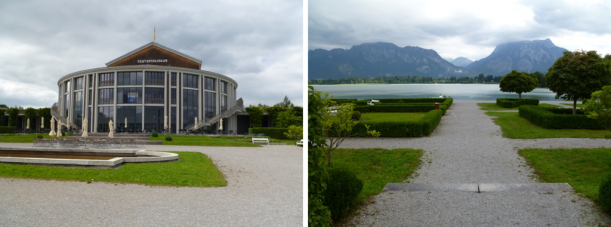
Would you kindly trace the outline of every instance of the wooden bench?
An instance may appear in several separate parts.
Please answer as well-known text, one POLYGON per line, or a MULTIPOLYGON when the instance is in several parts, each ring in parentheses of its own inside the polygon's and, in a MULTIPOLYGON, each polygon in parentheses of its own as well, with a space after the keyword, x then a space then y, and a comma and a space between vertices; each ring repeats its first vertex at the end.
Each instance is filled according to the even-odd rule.
POLYGON ((257 142, 264 142, 268 145, 269 145, 269 141, 268 138, 252 138, 252 142, 253 144, 257 142))

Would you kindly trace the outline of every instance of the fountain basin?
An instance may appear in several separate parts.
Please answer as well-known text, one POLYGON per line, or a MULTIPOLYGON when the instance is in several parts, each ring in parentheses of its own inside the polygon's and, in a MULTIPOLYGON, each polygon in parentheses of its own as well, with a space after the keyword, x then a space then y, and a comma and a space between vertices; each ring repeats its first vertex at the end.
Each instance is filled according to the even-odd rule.
POLYGON ((178 154, 163 152, 129 149, 91 149, 69 148, 43 148, 31 147, 29 148, 0 148, 0 163, 13 163, 28 164, 51 165, 65 165, 111 167, 124 163, 164 162, 178 160, 178 154))

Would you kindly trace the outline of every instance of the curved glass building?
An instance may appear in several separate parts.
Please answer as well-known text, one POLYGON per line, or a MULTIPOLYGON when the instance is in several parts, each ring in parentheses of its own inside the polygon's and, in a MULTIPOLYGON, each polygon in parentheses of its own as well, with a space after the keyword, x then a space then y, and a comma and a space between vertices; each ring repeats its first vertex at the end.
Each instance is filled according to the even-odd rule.
POLYGON ((209 132, 218 132, 222 118, 222 132, 227 133, 236 133, 238 129, 238 114, 244 112, 242 100, 236 100, 236 90, 238 85, 236 81, 222 74, 201 70, 201 61, 155 42, 151 42, 107 63, 106 67, 83 70, 63 76, 58 82, 59 90, 58 102, 54 104, 51 111, 54 118, 61 120, 64 124, 68 118, 73 129, 79 130, 83 128, 83 118, 88 120, 88 132, 108 132, 110 119, 114 124, 114 132, 151 132, 154 128, 159 132, 164 132, 164 120, 167 116, 168 132, 177 133, 184 130, 203 129, 209 132))

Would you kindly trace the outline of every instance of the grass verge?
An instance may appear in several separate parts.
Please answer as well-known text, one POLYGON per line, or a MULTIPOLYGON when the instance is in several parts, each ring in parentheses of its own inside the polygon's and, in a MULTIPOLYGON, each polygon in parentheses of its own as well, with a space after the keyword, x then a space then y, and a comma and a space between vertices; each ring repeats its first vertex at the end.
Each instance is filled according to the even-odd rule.
MULTIPOLYGON (((51 138, 48 134, 42 133, 35 133, 33 134, 4 134, 0 135, 0 142, 3 143, 32 143, 33 139, 37 138, 38 135, 42 135, 44 139, 51 139, 51 138)), ((71 135, 68 132, 67 135, 65 133, 63 137, 71 135)))
POLYGON ((607 130, 599 130, 577 129, 547 129, 540 127, 521 117, 520 117, 518 112, 486 112, 486 115, 498 117, 493 119, 494 123, 500 126, 504 137, 516 139, 554 138, 603 138, 610 132, 607 130))
POLYGON ((551 183, 568 183, 577 191, 598 203, 599 187, 605 174, 611 173, 611 149, 607 148, 592 149, 578 148, 573 149, 522 149, 518 151, 535 170, 541 180, 551 183))
MULTIPOLYGON (((499 106, 495 103, 477 103, 477 105, 481 107, 481 110, 489 111, 502 110, 517 110, 520 108, 518 107, 510 108, 506 108, 499 106)), ((544 107, 561 107, 561 106, 544 103, 539 103, 539 105, 537 106, 544 107)))
POLYGON ((151 163, 127 163, 117 169, 70 168, 70 167, 47 166, 12 164, 8 164, 0 163, 0 177, 39 179, 61 180, 84 181, 89 183, 92 180, 97 181, 151 185, 180 186, 203 187, 218 187, 227 185, 222 173, 218 169, 216 165, 206 155, 196 152, 172 152, 179 154, 180 161, 173 162, 151 163))
POLYGON ((360 122, 361 121, 413 121, 417 121, 421 119, 426 113, 427 112, 405 113, 401 112, 387 113, 381 112, 383 113, 377 112, 370 112, 368 113, 362 113, 360 122))
POLYGON ((261 147, 260 145, 251 143, 250 140, 246 142, 244 141, 233 141, 226 138, 215 138, 207 136, 201 135, 169 135, 172 137, 172 141, 165 141, 166 135, 159 134, 159 137, 149 137, 149 140, 154 141, 163 141, 163 145, 178 145, 201 146, 221 146, 244 147, 261 147))
MULTIPOLYGON (((572 108, 573 107, 573 103, 560 103, 563 105, 570 106, 572 108)), ((576 104, 576 107, 581 108, 582 108, 583 104, 576 104)))
MULTIPOLYGON (((421 163, 420 159, 423 154, 423 150, 409 149, 394 149, 390 150, 379 148, 372 148, 370 149, 337 149, 332 152, 332 159, 333 167, 343 167, 348 169, 354 173, 357 177, 363 181, 363 189, 356 199, 356 206, 364 204, 371 197, 380 193, 387 183, 399 183, 403 182, 413 174, 415 170, 421 163)), ((348 216, 339 221, 336 225, 346 221, 353 215, 346 215, 348 216)), ((354 213, 356 207, 352 207, 350 214, 354 213)))

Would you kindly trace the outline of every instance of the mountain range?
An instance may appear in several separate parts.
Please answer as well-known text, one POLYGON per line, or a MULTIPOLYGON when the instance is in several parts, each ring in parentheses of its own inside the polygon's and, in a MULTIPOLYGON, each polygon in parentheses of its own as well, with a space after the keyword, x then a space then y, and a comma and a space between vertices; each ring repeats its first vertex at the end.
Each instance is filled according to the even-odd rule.
POLYGON ((514 69, 526 72, 546 72, 556 60, 566 49, 555 46, 550 39, 540 40, 512 42, 498 45, 488 57, 473 62, 467 58, 461 57, 454 59, 442 59, 436 51, 415 46, 398 47, 394 44, 381 42, 375 43, 366 43, 353 46, 349 49, 339 49, 326 50, 320 49, 310 50, 308 60, 309 79, 335 79, 355 77, 406 76, 431 77, 471 76, 483 73, 487 75, 502 76, 514 69))

